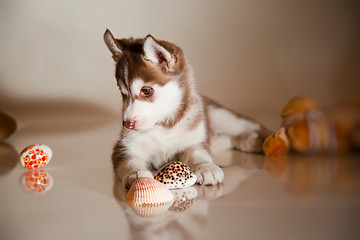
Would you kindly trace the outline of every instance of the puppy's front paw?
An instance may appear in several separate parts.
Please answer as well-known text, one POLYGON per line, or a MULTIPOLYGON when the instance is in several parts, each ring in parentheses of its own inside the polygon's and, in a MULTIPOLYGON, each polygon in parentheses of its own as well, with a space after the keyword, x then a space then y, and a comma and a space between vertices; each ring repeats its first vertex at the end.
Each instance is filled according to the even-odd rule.
POLYGON ((224 174, 221 168, 216 165, 217 164, 211 163, 204 163, 197 165, 194 170, 194 172, 197 178, 197 182, 198 184, 209 185, 213 185, 222 183, 224 179, 224 174))
POLYGON ((144 177, 153 178, 153 176, 151 172, 146 170, 141 170, 139 171, 133 172, 124 179, 123 183, 126 190, 129 190, 132 184, 136 179, 144 177))

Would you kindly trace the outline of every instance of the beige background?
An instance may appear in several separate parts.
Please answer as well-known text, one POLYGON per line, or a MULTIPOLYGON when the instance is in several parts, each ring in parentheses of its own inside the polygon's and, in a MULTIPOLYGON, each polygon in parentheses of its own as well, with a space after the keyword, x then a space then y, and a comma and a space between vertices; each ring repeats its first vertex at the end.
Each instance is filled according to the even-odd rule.
POLYGON ((157 239, 159 233, 165 233, 164 239, 182 239, 175 234, 185 232, 186 239, 277 239, 325 239, 329 240, 348 239, 359 239, 358 216, 360 207, 358 155, 343 157, 329 157, 290 155, 274 162, 259 154, 247 154, 235 151, 227 151, 215 157, 215 162, 221 164, 225 173, 225 184, 210 187, 197 186, 200 195, 189 210, 178 214, 169 211, 158 218, 146 219, 143 228, 141 222, 119 198, 119 187, 114 178, 111 157, 114 144, 119 139, 121 98, 114 77, 114 64, 102 38, 105 29, 110 28, 117 37, 142 37, 149 33, 159 38, 175 42, 184 49, 195 70, 199 91, 237 110, 260 119, 264 124, 274 130, 279 127, 281 109, 290 98, 296 95, 310 95, 326 106, 359 94, 359 9, 355 0, 292 1, 286 0, 185 0, 181 1, 59 0, 0 0, 0 108, 15 117, 19 126, 16 132, 0 144, 0 240, 136 239, 136 235, 149 231, 148 239, 157 239), (32 194, 22 182, 27 170, 18 164, 18 154, 24 147, 34 143, 42 143, 51 147, 54 153, 51 162, 43 168, 53 179, 53 187, 42 194, 32 194), (161 226, 176 219, 182 225, 176 228, 161 226))
POLYGON ((78 1, 68 0, 56 1, 38 0, 34 1, 20 0, 16 1, 4 0, 0 4, 1 25, 0 64, 0 107, 13 115, 20 115, 14 109, 27 103, 27 107, 44 105, 37 110, 60 111, 60 106, 78 106, 78 110, 84 105, 97 106, 119 115, 121 99, 113 77, 114 65, 109 53, 102 40, 103 33, 107 27, 118 37, 143 37, 149 33, 160 39, 168 40, 176 43, 183 48, 194 69, 200 92, 211 97, 232 108, 262 120, 264 114, 270 118, 264 123, 271 128, 277 128, 280 122, 279 115, 280 110, 289 99, 297 95, 311 96, 327 107, 350 97, 359 96, 360 87, 359 74, 359 15, 359 5, 357 1, 329 0, 307 1, 269 0, 215 1, 211 0, 191 1, 122 1, 118 0, 92 1, 78 1))

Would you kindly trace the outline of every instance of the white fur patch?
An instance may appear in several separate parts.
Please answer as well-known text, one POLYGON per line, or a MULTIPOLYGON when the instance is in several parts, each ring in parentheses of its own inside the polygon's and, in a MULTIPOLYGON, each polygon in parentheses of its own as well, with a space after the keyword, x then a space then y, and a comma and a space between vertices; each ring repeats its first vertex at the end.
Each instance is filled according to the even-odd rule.
POLYGON ((179 110, 179 108, 182 102, 183 96, 183 92, 182 90, 176 81, 171 81, 162 87, 158 85, 153 86, 155 96, 155 100, 154 102, 156 106, 157 110, 156 109, 157 114, 161 120, 164 120, 169 121, 174 120, 176 114, 179 110))
POLYGON ((225 109, 213 107, 214 106, 209 106, 208 111, 211 127, 216 134, 225 134, 234 136, 242 134, 242 133, 254 131, 260 129, 260 125, 250 120, 240 118, 236 116, 231 112, 225 109))
POLYGON ((131 92, 133 97, 139 96, 140 92, 142 88, 143 86, 144 88, 144 81, 141 79, 135 79, 131 85, 130 88, 131 88, 131 92))
POLYGON ((154 99, 152 102, 136 99, 145 83, 140 79, 136 79, 131 86, 131 91, 132 95, 135 100, 127 106, 124 112, 124 119, 128 120, 129 119, 136 121, 136 130, 140 131, 144 131, 148 130, 153 127, 157 123, 173 120, 182 102, 183 94, 182 90, 179 86, 176 81, 171 81, 163 86, 157 84, 149 85, 148 84, 145 86, 151 86, 154 90, 154 99))
POLYGON ((230 149, 232 148, 231 137, 228 135, 221 134, 223 135, 218 135, 216 138, 211 141, 210 147, 210 151, 212 154, 216 154, 217 153, 225 150, 230 149))
POLYGON ((178 152, 180 152, 194 145, 201 143, 206 140, 206 129, 204 121, 195 129, 191 131, 184 130, 184 124, 180 122, 172 128, 167 129, 160 126, 155 126, 148 131, 144 132, 133 131, 129 131, 122 141, 127 148, 131 156, 136 159, 141 159, 149 162, 157 168, 159 168, 169 161, 178 152))

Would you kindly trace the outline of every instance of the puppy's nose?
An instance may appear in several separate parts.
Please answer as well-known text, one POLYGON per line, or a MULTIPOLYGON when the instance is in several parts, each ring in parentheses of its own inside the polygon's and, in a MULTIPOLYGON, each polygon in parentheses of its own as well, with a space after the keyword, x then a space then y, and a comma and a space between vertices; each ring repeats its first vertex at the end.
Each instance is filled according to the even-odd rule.
POLYGON ((123 126, 128 129, 132 130, 135 129, 135 121, 129 120, 125 120, 127 121, 123 121, 123 126))

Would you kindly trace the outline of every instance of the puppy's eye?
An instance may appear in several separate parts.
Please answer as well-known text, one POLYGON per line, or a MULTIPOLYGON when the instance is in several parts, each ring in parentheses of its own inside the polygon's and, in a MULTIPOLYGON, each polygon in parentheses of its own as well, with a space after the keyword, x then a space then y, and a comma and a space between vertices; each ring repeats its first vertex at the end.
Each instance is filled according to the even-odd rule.
POLYGON ((140 95, 143 96, 147 97, 152 95, 154 91, 151 87, 143 87, 141 90, 140 95))

